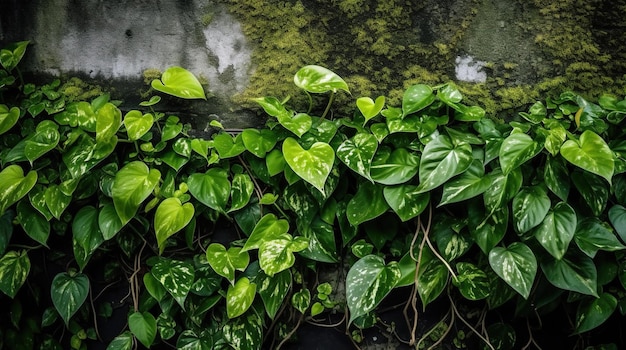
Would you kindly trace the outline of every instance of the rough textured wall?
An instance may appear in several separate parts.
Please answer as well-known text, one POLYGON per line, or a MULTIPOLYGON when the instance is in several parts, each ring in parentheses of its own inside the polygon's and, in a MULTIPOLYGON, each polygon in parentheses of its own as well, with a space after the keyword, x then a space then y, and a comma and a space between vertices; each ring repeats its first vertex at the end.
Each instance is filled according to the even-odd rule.
POLYGON ((0 42, 32 40, 27 63, 31 70, 66 76, 76 75, 106 83, 113 81, 123 82, 116 88, 126 96, 146 94, 148 86, 144 83, 172 64, 186 67, 202 78, 215 97, 194 113, 218 113, 226 122, 239 126, 254 117, 241 113, 240 107, 250 106, 247 98, 268 95, 280 97, 291 95, 295 104, 305 97, 293 86, 292 78, 297 69, 306 64, 324 65, 342 75, 350 85, 353 96, 386 94, 391 104, 399 104, 403 89, 414 83, 439 84, 454 80, 470 100, 483 106, 493 115, 530 103, 540 97, 570 89, 590 97, 606 91, 621 95, 626 94, 626 0, 403 0, 290 0, 270 1, 248 0, 106 0, 0 0, 0 42))

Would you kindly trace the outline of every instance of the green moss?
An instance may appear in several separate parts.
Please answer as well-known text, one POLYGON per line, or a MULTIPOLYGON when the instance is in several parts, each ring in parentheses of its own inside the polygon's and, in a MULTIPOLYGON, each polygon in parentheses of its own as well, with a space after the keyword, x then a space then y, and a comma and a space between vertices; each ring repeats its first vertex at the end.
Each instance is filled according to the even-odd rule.
POLYGON ((104 91, 101 86, 89 84, 80 79, 76 77, 72 77, 59 88, 59 91, 70 101, 86 101, 101 95, 105 92, 104 91))
MULTIPOLYGON (((309 104, 306 96, 293 85, 292 77, 299 68, 308 64, 323 65, 340 74, 351 86, 352 96, 338 96, 339 101, 364 96, 386 95, 389 105, 399 106, 404 89, 417 82, 436 85, 450 81, 455 57, 461 53, 461 45, 470 33, 474 21, 483 9, 483 1, 475 0, 464 2, 421 2, 417 4, 399 0, 386 1, 362 0, 285 0, 268 3, 254 0, 222 0, 242 22, 245 34, 255 46, 252 59, 257 65, 248 87, 242 94, 234 97, 235 102, 251 106, 248 98, 271 95, 281 98, 291 95, 296 108, 309 104)), ((522 65, 517 61, 492 59, 486 67, 488 78, 484 84, 458 83, 469 103, 478 103, 494 116, 533 102, 541 94, 557 94, 565 90, 573 90, 586 96, 593 96, 603 91, 625 94, 626 36, 624 30, 607 34, 593 28, 592 17, 606 19, 607 23, 620 23, 626 4, 605 5, 599 0, 517 1, 521 10, 519 18, 511 18, 509 25, 521 28, 530 39, 534 56, 522 65)))

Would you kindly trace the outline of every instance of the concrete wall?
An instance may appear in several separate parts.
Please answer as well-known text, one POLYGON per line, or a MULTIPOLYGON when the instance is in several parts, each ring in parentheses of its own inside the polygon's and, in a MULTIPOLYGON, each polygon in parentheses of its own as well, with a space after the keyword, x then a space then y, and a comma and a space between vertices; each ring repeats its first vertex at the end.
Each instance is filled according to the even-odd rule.
POLYGON ((386 94, 392 103, 399 103, 403 89, 417 82, 433 84, 456 81, 469 99, 495 114, 529 103, 544 95, 570 89, 591 96, 603 91, 624 95, 626 83, 626 0, 553 0, 423 0, 419 1, 327 0, 275 1, 237 0, 0 0, 0 44, 23 40, 31 40, 24 68, 33 73, 66 77, 75 76, 112 88, 119 96, 134 103, 147 91, 143 76, 176 64, 189 69, 208 84, 207 89, 215 96, 202 106, 191 108, 191 115, 217 114, 223 122, 234 127, 255 124, 254 115, 247 112, 247 98, 264 95, 293 96, 296 104, 303 97, 292 85, 292 76, 299 67, 308 64, 324 65, 340 74, 348 81, 355 96, 386 94))

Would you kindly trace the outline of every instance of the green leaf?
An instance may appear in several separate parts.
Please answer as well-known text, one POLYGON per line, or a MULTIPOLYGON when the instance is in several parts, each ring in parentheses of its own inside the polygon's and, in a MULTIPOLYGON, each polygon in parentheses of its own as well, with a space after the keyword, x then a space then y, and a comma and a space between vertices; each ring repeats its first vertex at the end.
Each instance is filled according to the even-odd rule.
POLYGON ((34 135, 25 140, 25 144, 24 153, 26 157, 31 163, 56 147, 60 140, 61 136, 58 129, 58 124, 50 120, 44 120, 37 125, 34 135))
POLYGON ((418 186, 405 184, 400 185, 384 187, 383 194, 387 203, 404 223, 405 222, 421 214, 428 206, 430 199, 430 192, 420 193, 417 190, 418 186))
POLYGON ((225 214, 228 200, 230 196, 231 184, 228 178, 228 173, 225 169, 217 168, 211 168, 205 174, 195 173, 188 177, 187 184, 191 195, 203 204, 212 209, 225 214))
POLYGON ((618 301, 612 294, 606 293, 601 293, 598 298, 593 299, 589 298, 583 299, 579 305, 576 314, 576 334, 587 332, 599 326, 609 319, 609 317, 613 314, 617 307, 618 301))
POLYGON ((489 261, 490 265, 497 275, 505 281, 510 286, 526 299, 529 297, 537 271, 537 261, 531 249, 523 243, 519 242, 514 242, 506 248, 500 247, 493 248, 489 254, 489 261))
POLYGON ((0 51, 0 64, 9 72, 13 70, 18 64, 24 56, 26 49, 30 41, 21 41, 19 42, 11 43, 1 50, 0 51))
POLYGON ((157 325, 156 320, 152 314, 148 312, 141 312, 137 311, 129 315, 128 320, 128 325, 130 330, 140 343, 144 345, 145 347, 150 348, 154 341, 156 337, 157 329, 157 325))
POLYGON ((233 138, 232 136, 226 133, 221 133, 214 136, 214 146, 217 151, 219 155, 222 159, 235 157, 245 151, 245 147, 240 134, 236 137, 233 138))
POLYGON ((52 281, 51 290, 51 297, 55 308, 68 327, 69 325, 69 319, 75 314, 85 301, 89 292, 89 280, 87 276, 81 273, 71 272, 64 272, 56 275, 52 281))
POLYGON ((280 309, 283 305, 285 299, 288 294, 292 284, 292 273, 288 270, 280 272, 271 277, 264 275, 259 284, 258 292, 262 299, 268 316, 272 319, 274 319, 280 309))
POLYGON ((381 215, 389 209, 383 193, 384 186, 373 184, 368 182, 364 182, 359 185, 357 192, 348 204, 346 213, 349 221, 354 227, 362 223, 373 219, 381 215))
POLYGON ((159 258, 158 262, 152 268, 151 273, 177 302, 184 310, 184 302, 193 284, 195 276, 195 270, 191 264, 181 261, 171 259, 159 258))
POLYGON ((30 205, 27 201, 20 201, 17 206, 17 219, 25 232, 31 238, 44 246, 48 247, 47 242, 51 229, 50 222, 30 205))
POLYGON ((545 188, 541 186, 534 186, 530 187, 524 187, 514 196, 512 204, 514 221, 517 232, 521 233, 525 233, 537 226, 542 222, 550 209, 551 203, 550 199, 547 194, 545 188))
POLYGON ((162 75, 160 80, 155 79, 151 83, 151 85, 155 90, 181 98, 188 99, 206 99, 203 87, 194 75, 184 68, 174 66, 167 69, 162 75))
POLYGON ((96 111, 96 142, 100 143, 103 141, 108 140, 115 136, 117 132, 122 124, 122 118, 121 111, 113 104, 109 102, 105 104, 96 111))
POLYGON ((468 223, 470 234, 483 253, 487 254, 503 239, 507 232, 508 226, 509 211, 508 206, 504 206, 497 209, 492 213, 485 213, 483 208, 478 204, 470 203, 468 205, 468 223))
POLYGON ((483 193, 484 203, 489 215, 493 213, 500 208, 507 205, 510 199, 511 199, 517 194, 521 187, 523 179, 522 171, 517 167, 507 175, 497 172, 493 173, 494 177, 492 185, 483 193))
POLYGON ((264 242, 268 242, 281 236, 289 231, 289 224, 287 220, 283 219, 278 219, 275 215, 270 213, 265 215, 258 221, 243 248, 243 251, 247 251, 253 249, 258 249, 264 242))
POLYGON ((435 258, 425 259, 422 257, 422 263, 421 263, 417 281, 417 290, 424 309, 425 311, 426 306, 439 297, 448 284, 448 280, 449 272, 445 265, 439 260, 435 258))
POLYGON ((218 274, 228 279, 231 284, 233 284, 235 280, 235 270, 243 271, 247 268, 250 261, 250 256, 246 251, 242 251, 242 248, 238 247, 230 247, 227 251, 224 246, 218 243, 213 243, 206 249, 206 258, 212 269, 218 274))
POLYGON ((181 203, 180 199, 174 197, 167 198, 160 203, 155 213, 154 222, 154 227, 156 235, 159 252, 163 253, 165 246, 166 239, 187 226, 193 217, 195 212, 194 207, 191 203, 181 203))
POLYGON ((251 178, 246 174, 235 174, 232 181, 231 194, 232 201, 231 202, 231 207, 227 212, 232 212, 244 208, 248 204, 254 191, 254 184, 251 178))
POLYGON ((304 150, 295 139, 288 137, 283 143, 282 149, 286 162, 295 173, 304 180, 312 185, 324 195, 324 185, 328 176, 330 173, 334 162, 335 156, 334 150, 329 144, 321 142, 315 142, 308 150, 304 150))
POLYGON ((363 127, 371 119, 379 114, 384 107, 385 103, 385 96, 378 96, 375 101, 368 97, 361 97, 356 100, 357 107, 365 119, 363 123, 363 127))
POLYGON ((340 76, 326 68, 315 65, 308 65, 298 70, 294 77, 294 81, 295 85, 304 90, 311 93, 324 93, 330 91, 335 92, 338 90, 343 90, 349 93, 348 85, 346 83, 340 76))
POLYGON ((571 185, 570 180, 570 174, 561 157, 547 157, 544 172, 544 181, 550 191, 551 191, 563 201, 567 201, 571 185))
POLYGON ((378 141, 373 135, 360 133, 355 135, 353 138, 346 140, 337 148, 336 155, 345 165, 360 175, 371 181, 370 172, 372 161, 378 147, 378 141))
POLYGON ((346 278, 346 293, 347 303, 350 313, 349 323, 351 323, 357 318, 366 314, 374 309, 395 286, 401 276, 400 268, 396 262, 392 262, 386 265, 384 261, 381 257, 374 255, 368 255, 357 261, 350 269, 346 278))
POLYGON ((83 206, 76 214, 72 223, 73 243, 73 248, 75 259, 76 259, 81 271, 84 269, 91 256, 104 241, 102 233, 100 232, 98 220, 98 210, 91 206, 83 206))
POLYGON ((8 208, 26 195, 33 188, 37 181, 38 175, 36 171, 32 170, 24 177, 23 169, 18 165, 13 164, 8 166, 0 172, 0 214, 4 213, 7 208, 8 208))
POLYGON ((134 161, 127 164, 116 173, 112 186, 112 195, 115 208, 118 215, 124 225, 133 218, 137 210, 141 204, 152 192, 161 178, 161 173, 156 169, 150 169, 145 163, 138 161, 134 161))
POLYGON ((11 239, 13 232, 13 226, 12 221, 14 216, 14 212, 8 211, 0 215, 0 255, 3 255, 5 252, 11 239))
POLYGON ((46 205, 50 212, 57 220, 61 220, 61 216, 72 200, 72 196, 67 194, 63 193, 61 186, 55 185, 50 185, 45 191, 44 197, 45 199, 46 205))
POLYGON ((626 208, 618 204, 617 204, 609 209, 608 214, 609 219, 615 230, 618 234, 621 239, 626 242, 626 208))
POLYGON ((446 261, 452 261, 464 255, 471 247, 473 242, 470 236, 465 232, 458 229, 466 224, 454 218, 443 215, 436 215, 431 230, 432 239, 436 242, 437 248, 438 250, 446 261))
POLYGON ((304 314, 310 305, 311 301, 311 294, 309 290, 305 288, 304 288, 299 291, 293 294, 291 302, 294 307, 295 308, 303 314, 304 314))
POLYGON ((148 292, 156 301, 160 303, 163 299, 167 293, 167 291, 160 282, 156 279, 152 273, 146 273, 143 278, 143 282, 145 287, 148 292))
POLYGON ((109 344, 105 350, 132 350, 133 342, 133 336, 131 332, 125 331, 119 335, 114 338, 109 344))
POLYGON ((626 247, 620 242, 615 234, 608 225, 596 218, 585 218, 579 222, 574 235, 574 240, 580 249, 591 258, 595 257, 598 250, 608 251, 616 251, 626 249, 626 247))
POLYGON ((586 129, 581 135, 579 140, 567 140, 561 147, 560 151, 562 156, 569 162, 585 170, 602 177, 607 180, 611 185, 614 168, 614 160, 613 153, 604 140, 594 132, 586 129))
POLYGON ((471 164, 473 160, 472 149, 471 145, 464 143, 455 146, 447 136, 441 135, 431 141, 425 146, 421 159, 419 169, 419 178, 420 182, 418 192, 427 192, 443 184, 451 178, 465 171, 471 164))
POLYGON ((404 183, 410 180, 418 173, 420 158, 415 154, 410 152, 404 148, 397 148, 392 151, 387 147, 379 149, 372 162, 370 173, 372 179, 377 182, 386 185, 395 185, 404 183))
POLYGON ((534 232, 535 237, 540 244, 556 259, 561 259, 564 255, 568 248, 570 243, 574 236, 577 225, 577 217, 573 208, 563 201, 554 206, 547 214, 542 223, 538 226, 534 232))
POLYGON ((115 237, 115 235, 123 228, 123 224, 118 216, 112 203, 106 203, 100 210, 98 217, 98 222, 100 230, 104 239, 109 240, 115 237))
POLYGON ((293 238, 290 234, 285 233, 273 239, 264 241, 259 248, 259 260, 260 266, 267 275, 271 277, 272 276, 291 267, 295 262, 295 257, 293 253, 301 251, 307 248, 309 244, 309 240, 304 237, 300 236, 293 238))
POLYGON ((462 95, 458 88, 452 84, 445 84, 442 88, 438 90, 437 95, 438 98, 447 105, 454 106, 459 103, 462 99, 462 95))
POLYGON ((0 290, 12 299, 14 298, 21 287, 25 282, 30 271, 31 264, 26 251, 25 250, 20 252, 14 251, 9 251, 0 258, 0 290))
POLYGON ((318 217, 305 227, 298 227, 304 237, 309 240, 308 248, 299 253, 306 258, 317 261, 330 263, 334 263, 338 262, 337 246, 335 239, 335 231, 334 226, 327 223, 318 217))
POLYGON ((461 202, 479 195, 485 192, 492 185, 493 175, 484 176, 484 167, 481 161, 477 160, 474 160, 468 169, 456 178, 444 184, 441 200, 438 206, 453 203, 461 202))
POLYGON ((502 143, 499 154, 499 158, 502 171, 505 175, 509 173, 537 155, 543 148, 543 145, 533 140, 529 135, 522 133, 511 133, 502 143))
POLYGON ((130 110, 124 117, 124 123, 128 137, 130 141, 135 141, 139 139, 149 131, 150 131, 154 123, 154 116, 150 113, 143 114, 137 110, 130 110))
POLYGON ((250 308, 254 300, 257 287, 255 283, 251 283, 247 277, 241 277, 234 285, 230 285, 227 291, 226 298, 226 305, 228 317, 232 319, 241 315, 250 308))
POLYGON ((402 106, 402 116, 403 118, 410 114, 414 113, 426 107, 431 104, 435 100, 436 96, 433 91, 429 86, 421 84, 417 84, 410 87, 406 90, 403 95, 402 106))
POLYGON ((576 250, 569 250, 564 257, 560 260, 549 258, 544 261, 540 261, 541 268, 549 282, 553 285, 561 289, 567 290, 598 297, 597 290, 597 271, 594 263, 592 259, 576 250))
POLYGON ((277 141, 277 136, 272 130, 266 129, 256 130, 258 129, 251 129, 249 128, 242 131, 242 137, 243 143, 247 150, 256 156, 260 158, 264 158, 267 153, 273 149, 277 141))
POLYGON ((9 109, 5 104, 0 104, 0 136, 9 130, 16 124, 19 119, 20 113, 20 109, 17 107, 12 107, 9 109))
POLYGON ((583 198, 585 203, 591 210, 594 215, 597 216, 601 215, 604 211, 609 197, 609 185, 598 176, 591 173, 578 170, 571 172, 570 177, 576 188, 583 198))
POLYGON ((490 285, 489 280, 485 272, 473 264, 468 262, 460 262, 456 265, 458 273, 457 276, 453 280, 453 284, 458 288, 460 293, 466 298, 470 300, 480 300, 486 298, 490 292, 490 285))
POLYGON ((260 350, 263 342, 264 327, 263 326, 263 318, 257 313, 249 313, 244 317, 240 317, 225 324, 223 328, 223 337, 234 350, 260 350))

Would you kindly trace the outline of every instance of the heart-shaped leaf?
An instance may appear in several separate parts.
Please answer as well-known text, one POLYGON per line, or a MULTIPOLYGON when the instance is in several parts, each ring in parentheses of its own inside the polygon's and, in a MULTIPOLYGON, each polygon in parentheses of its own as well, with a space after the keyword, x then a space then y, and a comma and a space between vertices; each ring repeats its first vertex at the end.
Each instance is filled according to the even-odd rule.
POLYGON ((151 273, 177 302, 184 310, 184 302, 194 282, 195 274, 194 266, 189 263, 171 259, 159 258, 158 262, 153 266, 151 273))
POLYGON ((544 187, 540 186, 524 187, 514 196, 512 205, 514 222, 518 233, 526 233, 538 225, 543 221, 551 206, 551 202, 544 187))
POLYGON ((221 159, 236 157, 237 156, 246 150, 241 135, 234 137, 226 133, 221 133, 214 136, 214 146, 218 153, 221 159))
POLYGON ((549 257, 540 261, 541 268, 549 282, 558 288, 598 297, 597 290, 597 269, 592 259, 586 255, 574 250, 569 250, 562 259, 559 260, 549 257))
POLYGON ((373 310, 395 286, 401 276, 401 272, 397 262, 391 262, 387 265, 381 257, 374 255, 368 255, 357 261, 350 269, 346 278, 346 295, 347 303, 350 313, 349 323, 373 310))
POLYGON ((89 280, 87 276, 81 273, 71 272, 64 272, 56 275, 53 280, 51 287, 51 297, 55 308, 67 326, 71 317, 75 314, 85 301, 89 292, 89 280))
POLYGON ((108 140, 116 134, 122 124, 122 118, 121 111, 113 104, 109 102, 105 104, 96 111, 96 141, 99 143, 104 140, 108 140))
POLYGON ((497 275, 505 281, 510 286, 526 299, 529 297, 537 271, 537 261, 531 249, 523 243, 519 242, 514 242, 506 248, 500 247, 493 248, 489 254, 489 261, 490 265, 497 275))
POLYGON ((182 204, 179 198, 171 197, 172 198, 167 198, 160 203, 155 213, 154 222, 154 227, 156 235, 159 252, 162 253, 165 247, 166 240, 175 233, 181 230, 187 226, 193 217, 195 212, 194 207, 191 203, 186 203, 182 204))
POLYGON ((272 130, 266 129, 259 130, 255 129, 245 129, 242 133, 242 137, 243 143, 247 150, 259 158, 263 158, 267 153, 273 149, 277 141, 277 136, 272 130))
POLYGON ((17 252, 15 251, 9 251, 0 258, 0 276, 3 276, 0 280, 0 290, 8 296, 13 299, 21 287, 25 282, 30 271, 31 264, 26 251, 17 252))
POLYGON ((324 93, 330 91, 335 92, 338 90, 343 90, 349 93, 349 88, 345 81, 335 73, 328 69, 317 65, 307 65, 298 70, 294 77, 294 81, 295 85, 304 90, 311 93, 324 93))
POLYGON ((457 145, 452 144, 451 140, 447 136, 441 135, 428 143, 424 149, 421 159, 419 169, 419 175, 420 183, 418 188, 418 192, 427 192, 443 184, 451 178, 465 171, 471 164, 473 160, 472 148, 470 144, 464 143, 457 145))
POLYGON ((259 288, 258 292, 262 299, 267 313, 270 318, 274 319, 280 308, 282 307, 286 297, 291 289, 293 279, 290 270, 285 270, 271 277, 265 275, 259 284, 259 288))
POLYGON ((283 143, 282 149, 286 162, 295 173, 304 180, 312 185, 324 195, 324 186, 327 178, 331 171, 334 162, 335 156, 334 150, 329 144, 321 142, 315 142, 308 150, 304 150, 295 139, 288 137, 283 143))
POLYGON ((139 139, 148 132, 152 128, 154 121, 154 116, 150 113, 143 114, 137 110, 130 110, 124 117, 124 123, 128 137, 130 141, 134 141, 139 139))
POLYGON ((392 186, 386 186, 383 191, 384 197, 388 204, 400 218, 404 222, 419 215, 427 208, 430 198, 430 192, 420 193, 417 190, 417 186, 413 185, 403 184, 402 185, 392 186))
POLYGON ((448 282, 449 271, 441 261, 435 258, 433 259, 425 259, 422 257, 420 268, 417 281, 417 289, 424 308, 438 297, 444 290, 448 282))
POLYGON ((128 325, 130 330, 140 343, 144 345, 146 348, 150 348, 154 341, 156 337, 157 329, 157 324, 156 320, 152 314, 148 312, 141 312, 137 311, 129 315, 128 320, 128 325))
POLYGON ((17 107, 13 107, 9 109, 6 105, 0 104, 0 135, 6 132, 12 128, 17 122, 19 118, 20 114, 20 109, 17 107))
POLYGON ((205 174, 195 173, 189 176, 187 183, 191 195, 203 204, 214 210, 224 213, 226 212, 226 206, 230 196, 231 184, 228 178, 228 174, 226 170, 219 168, 211 168, 205 174))
POLYGON ((208 262, 213 270, 218 274, 226 278, 233 284, 235 280, 235 270, 244 271, 248 266, 250 259, 248 252, 244 251, 239 247, 232 247, 227 250, 224 246, 218 243, 213 243, 207 248, 206 257, 208 262))
POLYGON ((360 133, 356 135, 351 139, 344 141, 337 149, 336 154, 339 159, 351 169, 362 176, 371 181, 370 173, 371 163, 377 149, 378 145, 377 139, 373 135, 360 133))
POLYGON ((160 80, 153 80, 151 83, 152 88, 158 91, 178 97, 186 99, 206 99, 203 87, 194 75, 184 68, 174 66, 167 69, 162 75, 160 80))
POLYGON ((454 285, 458 287, 460 293, 469 300, 480 300, 486 298, 490 292, 489 280, 485 272, 472 263, 466 262, 459 262, 456 266, 458 273, 456 277, 452 281, 454 285))
POLYGON ((548 188, 563 201, 566 201, 568 197, 571 184, 568 170, 564 163, 563 158, 559 157, 547 157, 544 172, 544 181, 548 188))
POLYGON ((448 105, 455 106, 462 100, 462 95, 456 86, 452 84, 447 84, 437 91, 437 96, 440 100, 448 105))
POLYGON ((29 237, 44 246, 48 247, 47 243, 51 230, 51 226, 49 221, 26 201, 20 201, 17 206, 17 221, 19 221, 20 225, 29 237))
POLYGON ((357 192, 348 204, 346 214, 350 224, 356 226, 362 223, 373 219, 381 215, 389 209, 383 193, 384 186, 367 182, 364 182, 359 185, 357 192))
POLYGON ((618 300, 611 294, 605 292, 600 294, 598 298, 590 299, 592 298, 587 298, 581 301, 576 313, 576 334, 584 333, 598 327, 606 321, 607 321, 617 308, 618 304, 618 300))
POLYGON ((133 217, 141 204, 152 192, 158 183, 161 177, 161 173, 156 169, 151 169, 144 163, 137 160, 127 164, 116 173, 111 189, 115 208, 118 215, 124 225, 133 217))
POLYGON ((240 316, 248 310, 254 301, 257 286, 246 277, 241 277, 234 285, 230 285, 227 291, 226 298, 226 302, 227 314, 230 319, 240 316))
POLYGON ((288 232, 289 228, 289 224, 287 220, 283 219, 279 219, 273 214, 266 214, 258 221, 243 248, 243 251, 247 251, 253 249, 258 249, 263 243, 279 237, 288 232))
POLYGON ((412 86, 405 90, 403 97, 402 104, 402 116, 403 118, 410 114, 418 111, 423 109, 429 105, 435 100, 436 96, 433 91, 429 86, 422 84, 418 84, 412 86))
POLYGON ((417 155, 404 148, 397 148, 392 151, 386 147, 380 147, 372 162, 370 173, 373 180, 384 185, 395 185, 405 183, 414 177, 418 172, 420 159, 417 155))
POLYGON ((106 203, 100 210, 98 217, 98 221, 99 227, 104 239, 107 240, 111 239, 122 229, 123 225, 119 217, 116 212, 113 203, 106 203))
POLYGON ((36 171, 32 170, 24 177, 23 169, 18 165, 13 164, 8 166, 0 172, 0 214, 4 213, 6 209, 26 195, 33 188, 37 181, 38 175, 36 171))
POLYGON ((575 233, 577 225, 577 217, 573 208, 563 201, 554 206, 554 208, 548 212, 543 221, 534 232, 535 237, 540 244, 556 259, 560 259, 564 256, 575 233))
POLYGON ((31 163, 43 155, 56 147, 60 140, 60 134, 58 130, 58 124, 50 120, 45 120, 38 124, 34 135, 26 140, 25 143, 24 153, 26 157, 31 163))
POLYGON ((252 99, 261 106, 268 115, 276 117, 279 123, 288 130, 300 137, 312 128, 312 118, 306 113, 299 113, 295 114, 287 109, 279 100, 274 97, 264 97, 252 99))
POLYGON ((18 64, 22 59, 26 51, 29 41, 21 41, 19 42, 11 43, 1 50, 0 51, 0 64, 9 72, 13 70, 18 64))
POLYGON ((615 234, 608 225, 598 219, 598 218, 593 217, 591 218, 586 218, 579 221, 574 235, 574 239, 579 248, 587 255, 593 259, 599 250, 606 251, 617 251, 626 249, 626 247, 619 240, 615 234))
POLYGON ((73 249, 75 258, 81 270, 82 271, 92 255, 95 251, 104 241, 102 234, 99 229, 98 218, 98 210, 92 206, 83 206, 76 214, 72 223, 73 243, 73 249))
POLYGON ((356 100, 356 104, 359 110, 365 119, 363 123, 363 127, 371 119, 379 114, 384 107, 385 103, 385 96, 378 96, 375 101, 368 97, 361 97, 356 100))
POLYGON ((499 158, 502 170, 504 174, 508 174, 514 169, 520 166, 538 154, 543 149, 543 145, 533 140, 529 135, 522 133, 513 133, 502 142, 499 154, 499 158))
POLYGON ((467 170, 456 178, 444 184, 441 200, 438 206, 451 203, 461 202, 479 195, 485 192, 491 185, 493 179, 491 175, 484 176, 484 166, 480 160, 474 160, 467 170))
POLYGON ((614 170, 614 160, 613 153, 609 147, 603 139, 591 130, 585 130, 581 135, 579 140, 567 140, 561 147, 560 151, 562 156, 569 162, 585 170, 600 176, 607 180, 610 185, 614 170))
POLYGON ((259 261, 261 269, 269 276, 272 276, 291 267, 295 262, 294 252, 299 252, 307 248, 309 244, 309 240, 301 236, 293 238, 290 234, 285 233, 280 236, 262 243, 259 248, 259 261))
POLYGON ((487 208, 488 214, 492 214, 502 206, 507 205, 508 201, 514 197, 517 194, 521 187, 523 179, 522 171, 517 167, 507 175, 497 172, 491 173, 494 176, 492 186, 485 191, 483 195, 485 207, 487 208))
POLYGON ((231 191, 231 207, 228 212, 232 212, 244 208, 248 204, 254 191, 254 184, 252 180, 249 175, 245 174, 235 174, 233 177, 231 191))

